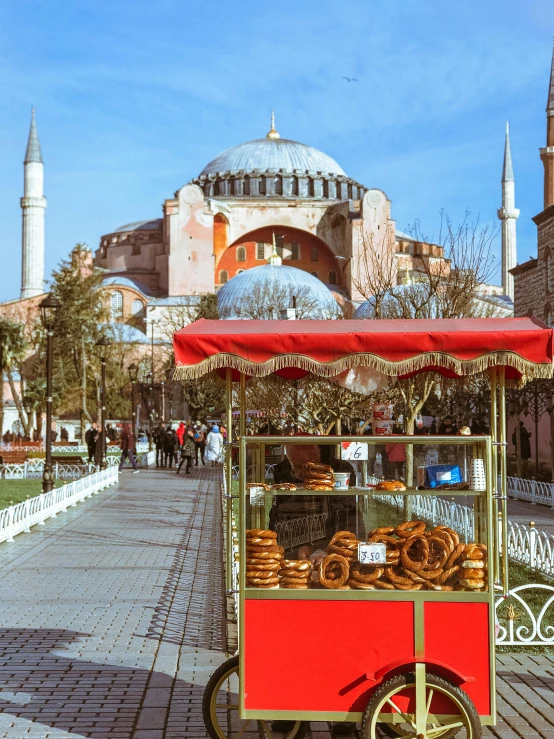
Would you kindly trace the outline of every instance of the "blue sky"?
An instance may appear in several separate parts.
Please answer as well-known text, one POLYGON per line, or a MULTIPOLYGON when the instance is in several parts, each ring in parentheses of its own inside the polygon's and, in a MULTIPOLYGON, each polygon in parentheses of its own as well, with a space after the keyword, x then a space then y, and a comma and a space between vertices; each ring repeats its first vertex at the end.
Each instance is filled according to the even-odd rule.
POLYGON ((484 223, 495 221, 499 204, 505 121, 510 120, 518 208, 518 262, 536 253, 536 229, 530 218, 542 209, 542 166, 537 149, 545 143, 545 108, 554 29, 553 0, 440 2, 436 0, 202 0, 193 3, 188 0, 5 0, 0 3, 0 83, 4 92, 0 114, 0 214, 3 260, 0 276, 0 300, 19 296, 22 168, 32 104, 35 108, 45 164, 46 224, 46 266, 48 274, 79 240, 96 249, 100 235, 130 221, 161 216, 161 204, 224 148, 266 135, 271 107, 275 108, 280 135, 318 147, 335 158, 349 175, 371 187, 381 187, 393 201, 392 214, 401 230, 418 218, 426 235, 436 234, 441 208, 459 222, 467 208, 484 223), (358 83, 347 83, 342 76, 357 77, 358 83))

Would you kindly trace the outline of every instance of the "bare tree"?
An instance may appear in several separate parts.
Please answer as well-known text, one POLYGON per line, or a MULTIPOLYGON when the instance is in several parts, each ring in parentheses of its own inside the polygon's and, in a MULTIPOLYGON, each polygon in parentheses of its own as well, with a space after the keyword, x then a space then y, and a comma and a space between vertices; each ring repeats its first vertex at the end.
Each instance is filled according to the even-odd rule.
MULTIPOLYGON (((488 226, 480 227, 478 220, 472 223, 468 212, 459 226, 454 226, 450 218, 441 212, 439 233, 434 245, 422 234, 419 221, 409 228, 413 241, 409 252, 398 251, 395 245, 395 239, 390 229, 377 239, 373 232, 360 232, 360 255, 357 272, 353 279, 356 288, 369 302, 369 313, 371 318, 427 319, 476 317, 490 314, 491 305, 478 299, 479 288, 490 279, 494 270, 494 259, 490 249, 497 230, 488 226)), ((439 376, 430 372, 412 378, 399 380, 397 384, 398 401, 403 409, 406 434, 413 434, 417 417, 436 386, 439 376)), ((409 485, 413 483, 413 450, 408 447, 406 458, 406 478, 409 485)))

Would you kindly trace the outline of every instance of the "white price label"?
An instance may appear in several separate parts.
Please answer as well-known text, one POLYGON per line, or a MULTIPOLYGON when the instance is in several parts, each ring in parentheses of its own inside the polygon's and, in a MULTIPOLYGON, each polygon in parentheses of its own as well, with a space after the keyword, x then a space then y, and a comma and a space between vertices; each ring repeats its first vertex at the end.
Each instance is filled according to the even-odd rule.
POLYGON ((383 543, 378 543, 370 542, 368 543, 359 543, 358 548, 358 559, 361 564, 378 565, 386 564, 386 545, 383 543))
POLYGON ((366 443, 358 442, 341 442, 341 458, 344 460, 360 461, 364 460, 368 460, 368 446, 366 443))
POLYGON ((265 505, 265 489, 261 487, 253 487, 249 488, 250 498, 250 505, 256 506, 265 505))

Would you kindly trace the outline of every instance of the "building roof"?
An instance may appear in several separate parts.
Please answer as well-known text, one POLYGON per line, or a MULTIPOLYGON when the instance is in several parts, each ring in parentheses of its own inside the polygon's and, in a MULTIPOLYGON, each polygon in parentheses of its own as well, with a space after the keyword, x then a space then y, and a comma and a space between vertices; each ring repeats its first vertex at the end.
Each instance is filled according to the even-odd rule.
POLYGON ((159 218, 160 219, 153 219, 129 223, 119 227, 110 233, 117 233, 135 231, 142 231, 161 230, 163 225, 163 219, 159 218))
POLYGON ((132 278, 120 276, 108 276, 103 278, 102 282, 103 286, 113 286, 130 287, 142 293, 145 298, 151 296, 152 294, 151 290, 144 284, 132 278))
POLYGON ((523 273, 529 270, 537 268, 538 262, 538 258, 532 258, 527 261, 517 265, 510 270, 510 273, 515 276, 523 273))
POLYGON ((27 147, 24 162, 26 164, 32 162, 43 163, 40 144, 35 119, 35 110, 33 107, 32 114, 31 123, 27 147))
MULTIPOLYGON (((113 322, 106 324, 102 324, 98 327, 109 336, 115 343, 134 344, 143 344, 148 345, 152 343, 152 338, 148 336, 141 330, 133 326, 122 323, 113 322)), ((154 344, 164 343, 158 339, 154 338, 154 344)))
POLYGON ((277 138, 263 138, 238 145, 227 149, 206 165, 199 176, 213 175, 229 172, 264 172, 270 170, 283 170, 289 172, 296 170, 303 172, 309 171, 327 174, 346 176, 344 171, 332 157, 313 147, 292 140, 277 138))
POLYGON ((201 296, 199 295, 193 295, 189 296, 170 296, 159 298, 155 298, 148 302, 149 307, 156 306, 191 306, 196 305, 200 302, 201 296))
POLYGON ((237 275, 221 287, 217 295, 219 314, 221 319, 234 319, 251 318, 253 309, 260 308, 255 304, 258 299, 269 303, 294 298, 299 300, 299 306, 310 313, 303 318, 330 318, 337 314, 338 306, 329 288, 317 278, 306 271, 277 263, 251 268, 237 275))

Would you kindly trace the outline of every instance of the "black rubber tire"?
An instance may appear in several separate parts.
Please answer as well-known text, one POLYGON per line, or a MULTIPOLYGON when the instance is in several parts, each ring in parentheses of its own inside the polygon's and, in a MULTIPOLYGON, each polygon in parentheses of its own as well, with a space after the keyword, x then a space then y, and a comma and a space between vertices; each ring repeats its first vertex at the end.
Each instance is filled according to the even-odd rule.
MULTIPOLYGON (((207 684, 203 695, 202 708, 203 721, 207 732, 211 739, 220 739, 212 720, 211 711, 211 703, 213 694, 221 680, 226 676, 234 672, 238 673, 239 663, 239 656, 237 655, 228 660, 217 668, 210 678, 207 684)), ((296 731, 286 736, 286 739, 303 739, 309 728, 309 722, 297 722, 296 731)), ((278 734, 275 739, 281 739, 278 734)), ((269 725, 270 720, 266 721, 269 725)))
MULTIPOLYGON (((379 739, 379 736, 370 736, 370 729, 371 719, 385 695, 396 689, 415 685, 415 673, 410 673, 394 677, 378 687, 371 697, 363 714, 360 739, 379 739)), ((467 694, 457 686, 444 678, 428 673, 426 677, 426 684, 434 687, 445 689, 456 697, 463 706, 469 719, 472 734, 471 739, 482 739, 482 729, 479 716, 473 703, 467 694)), ((396 732, 393 727, 386 724, 378 724, 378 730, 382 736, 394 738, 402 737, 402 733, 396 732)), ((453 729, 439 738, 442 739, 451 739, 462 729, 453 729)))

